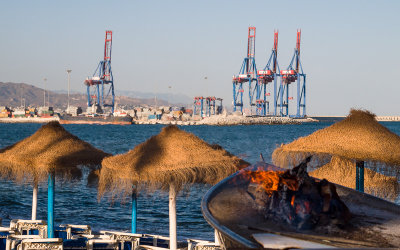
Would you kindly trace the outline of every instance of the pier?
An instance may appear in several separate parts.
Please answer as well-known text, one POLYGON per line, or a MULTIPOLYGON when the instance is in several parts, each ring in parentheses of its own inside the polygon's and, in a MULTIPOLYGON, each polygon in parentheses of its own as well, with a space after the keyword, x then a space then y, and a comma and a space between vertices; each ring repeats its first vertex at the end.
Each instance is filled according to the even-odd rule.
POLYGON ((378 121, 400 121, 400 116, 377 116, 376 119, 378 121))

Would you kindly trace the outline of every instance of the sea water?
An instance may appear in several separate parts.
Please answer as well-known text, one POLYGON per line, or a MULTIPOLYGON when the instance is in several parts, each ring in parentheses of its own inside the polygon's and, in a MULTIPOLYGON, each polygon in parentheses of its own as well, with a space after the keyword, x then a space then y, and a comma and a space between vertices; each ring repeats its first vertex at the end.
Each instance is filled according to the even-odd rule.
MULTIPOLYGON (((272 151, 283 143, 288 143, 299 137, 308 135, 315 131, 331 125, 331 123, 307 123, 299 125, 261 125, 239 126, 182 126, 181 129, 193 133, 210 144, 215 143, 220 145, 228 151, 253 164, 260 159, 261 153, 266 161, 270 163, 272 151)), ((95 230, 107 230, 130 231, 131 219, 131 204, 129 200, 112 202, 108 196, 98 201, 96 188, 88 187, 85 178, 71 183, 56 181, 55 208, 55 224, 88 224, 95 230)), ((161 131, 162 125, 133 125, 129 126, 107 125, 63 125, 68 131, 98 148, 113 154, 119 154, 124 153, 161 131)), ((203 218, 200 207, 202 197, 211 186, 198 184, 191 187, 189 191, 179 193, 177 200, 177 212, 178 234, 179 238, 213 239, 213 230, 203 218)), ((138 233, 168 235, 168 194, 157 192, 153 194, 143 194, 138 196, 138 233)), ((0 217, 3 221, 3 226, 8 226, 10 219, 31 219, 32 185, 18 185, 11 181, 0 180, 0 217)), ((8 146, 33 134, 42 125, 38 124, 0 124, 0 148, 8 146)), ((47 187, 44 183, 39 186, 37 219, 46 220, 47 202, 47 187)), ((395 133, 400 134, 400 123, 394 122, 381 123, 395 133)), ((396 202, 400 204, 399 198, 396 202)))

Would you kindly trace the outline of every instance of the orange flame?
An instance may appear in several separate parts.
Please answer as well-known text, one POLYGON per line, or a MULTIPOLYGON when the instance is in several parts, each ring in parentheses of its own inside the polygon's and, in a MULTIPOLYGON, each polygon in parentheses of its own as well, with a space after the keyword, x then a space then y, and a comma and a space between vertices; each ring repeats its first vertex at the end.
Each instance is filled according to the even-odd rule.
MULTIPOLYGON (((258 171, 245 171, 243 175, 248 177, 252 183, 256 183, 260 185, 260 187, 264 189, 269 196, 271 196, 274 191, 278 190, 279 184, 283 184, 287 186, 290 190, 295 191, 298 189, 298 183, 296 179, 284 178, 282 178, 282 173, 283 175, 284 171, 267 171, 261 170, 263 171, 256 170, 258 171)), ((292 198, 292 199, 294 203, 294 198, 292 198)))

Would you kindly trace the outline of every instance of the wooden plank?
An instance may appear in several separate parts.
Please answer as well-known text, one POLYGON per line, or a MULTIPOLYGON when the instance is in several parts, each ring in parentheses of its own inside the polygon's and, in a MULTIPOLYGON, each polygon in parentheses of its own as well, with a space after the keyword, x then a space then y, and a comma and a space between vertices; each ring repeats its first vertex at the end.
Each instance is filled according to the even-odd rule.
POLYGON ((335 246, 346 247, 376 247, 376 243, 374 243, 366 241, 358 241, 347 239, 329 236, 314 235, 308 234, 304 234, 292 232, 280 232, 271 230, 266 228, 256 227, 247 227, 252 230, 257 230, 272 234, 284 236, 292 238, 295 238, 303 240, 312 241, 317 243, 321 242, 325 242, 328 244, 334 244, 335 246))
POLYGON ((335 247, 327 245, 311 242, 297 239, 284 236, 267 233, 261 233, 259 234, 253 234, 252 237, 265 248, 272 249, 278 249, 299 248, 316 249, 335 248, 335 247))

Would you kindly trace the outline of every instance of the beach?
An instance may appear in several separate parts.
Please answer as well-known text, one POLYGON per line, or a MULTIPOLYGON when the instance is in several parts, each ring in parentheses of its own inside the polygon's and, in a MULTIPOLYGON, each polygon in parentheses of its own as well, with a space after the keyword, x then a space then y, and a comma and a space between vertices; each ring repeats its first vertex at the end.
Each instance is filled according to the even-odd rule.
MULTIPOLYGON (((288 143, 299 137, 304 136, 332 124, 319 122, 279 126, 254 125, 250 126, 180 126, 186 131, 193 133, 209 143, 217 143, 230 152, 252 163, 259 161, 259 156, 261 152, 267 162, 271 162, 271 155, 274 149, 283 143, 288 143)), ((130 231, 131 217, 131 204, 128 198, 123 203, 117 202, 112 203, 108 195, 98 202, 97 197, 97 188, 87 186, 86 180, 72 182, 71 184, 56 181, 55 224, 89 224, 95 230, 107 230, 130 231)), ((68 131, 98 148, 113 154, 119 154, 124 153, 161 131, 162 125, 134 125, 128 126, 106 125, 63 125, 68 131)), ((178 237, 195 238, 213 240, 213 230, 203 218, 200 208, 200 203, 203 196, 211 186, 207 185, 196 185, 183 192, 179 193, 177 200, 178 237)), ((157 192, 153 194, 140 193, 138 199, 138 232, 168 235, 168 194, 161 192, 157 192)), ((0 180, 0 187, 3 191, 0 195, 1 210, 0 215, 3 219, 3 225, 7 225, 11 219, 18 218, 29 219, 31 213, 32 187, 28 185, 18 185, 11 181, 0 180)), ((0 147, 2 148, 32 135, 42 124, 24 123, 26 124, 0 124, 0 131, 8 131, 0 135, 0 147)), ((47 184, 39 185, 38 206, 38 219, 46 219, 47 204, 47 184)), ((400 134, 400 123, 388 122, 383 124, 396 134, 400 134)), ((400 204, 399 197, 396 202, 400 204)))

